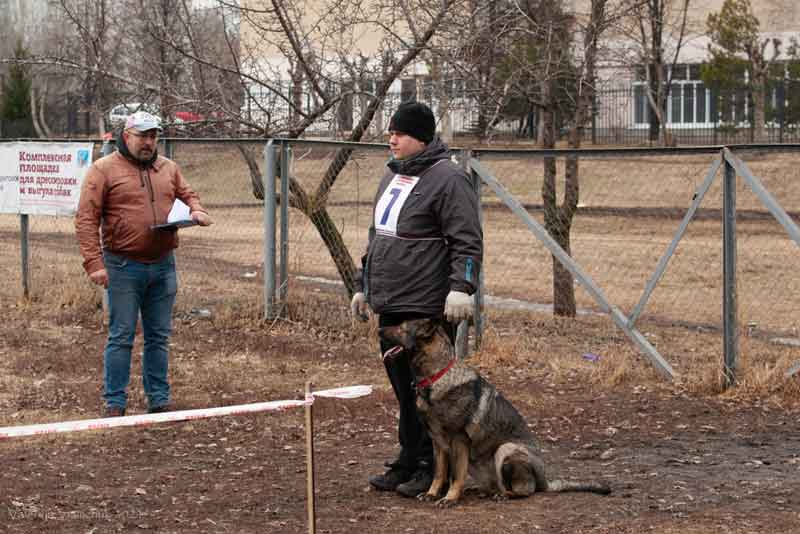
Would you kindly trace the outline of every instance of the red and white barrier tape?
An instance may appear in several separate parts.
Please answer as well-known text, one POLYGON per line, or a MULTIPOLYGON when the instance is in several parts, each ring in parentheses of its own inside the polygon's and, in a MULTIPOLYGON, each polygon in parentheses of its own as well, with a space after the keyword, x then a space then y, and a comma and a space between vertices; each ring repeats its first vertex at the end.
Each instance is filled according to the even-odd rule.
POLYGON ((130 426, 143 426, 158 423, 193 420, 230 415, 238 415, 268 411, 274 411, 314 404, 313 396, 346 399, 350 399, 368 395, 372 392, 372 386, 350 386, 327 390, 313 391, 311 397, 304 400, 282 400, 223 407, 186 410, 153 414, 147 414, 117 417, 82 420, 0 428, 0 439, 24 436, 77 431, 103 429, 130 426))

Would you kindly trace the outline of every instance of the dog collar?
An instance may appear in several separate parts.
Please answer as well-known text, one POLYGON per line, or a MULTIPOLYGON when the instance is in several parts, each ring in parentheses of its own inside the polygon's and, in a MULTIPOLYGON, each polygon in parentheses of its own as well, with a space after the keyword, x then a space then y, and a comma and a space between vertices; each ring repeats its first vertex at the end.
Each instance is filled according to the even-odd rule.
POLYGON ((425 378, 416 385, 417 389, 427 388, 432 386, 432 385, 446 374, 452 367, 455 363, 457 359, 451 359, 447 366, 442 369, 435 374, 429 377, 425 378))

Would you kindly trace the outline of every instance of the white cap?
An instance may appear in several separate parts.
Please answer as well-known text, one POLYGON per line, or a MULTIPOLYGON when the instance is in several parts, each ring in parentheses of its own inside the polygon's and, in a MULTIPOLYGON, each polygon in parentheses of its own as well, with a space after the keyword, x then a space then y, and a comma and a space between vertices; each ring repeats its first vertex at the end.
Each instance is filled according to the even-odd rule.
POLYGON ((125 125, 125 129, 133 128, 142 132, 155 129, 160 132, 164 131, 161 127, 159 118, 145 111, 138 111, 128 116, 125 125))

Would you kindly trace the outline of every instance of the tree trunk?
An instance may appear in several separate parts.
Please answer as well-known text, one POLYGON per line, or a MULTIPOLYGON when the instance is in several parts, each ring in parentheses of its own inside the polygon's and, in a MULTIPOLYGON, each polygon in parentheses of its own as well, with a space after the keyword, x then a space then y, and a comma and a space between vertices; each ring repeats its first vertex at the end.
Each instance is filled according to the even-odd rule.
POLYGON ((46 95, 47 97, 46 83, 40 96, 39 111, 39 124, 48 139, 53 137, 52 129, 50 129, 46 119, 46 95))
MULTIPOLYGON (((570 237, 571 225, 576 212, 579 196, 579 158, 575 156, 567 156, 565 168, 564 197, 561 205, 557 206, 556 185, 556 167, 554 158, 545 158, 544 180, 542 193, 543 197, 545 226, 551 236, 563 249, 567 254, 571 256, 570 237)), ((571 148, 580 149, 585 124, 589 115, 594 97, 595 68, 598 38, 605 23, 605 0, 591 0, 591 17, 584 36, 584 48, 583 67, 579 77, 578 92, 568 140, 571 148)), ((554 290, 554 315, 574 317, 576 313, 576 306, 573 275, 553 256, 554 290)), ((552 108, 546 110, 545 129, 545 148, 553 148, 555 133, 552 108)), ((552 102, 551 89, 543 84, 543 98, 545 102, 552 102)))
POLYGON ((237 147, 248 166, 250 173, 252 192, 255 198, 263 201, 265 196, 265 190, 261 172, 252 149, 238 144, 237 147))
POLYGON ((37 109, 35 92, 33 86, 30 87, 29 93, 30 111, 32 124, 36 133, 38 138, 47 138, 39 123, 37 109))
POLYGON ((658 112, 664 108, 655 109, 662 104, 660 96, 663 94, 663 89, 661 86, 661 77, 656 72, 663 67, 657 58, 653 63, 646 68, 650 69, 649 82, 649 90, 653 98, 647 100, 650 104, 649 123, 649 139, 652 143, 658 141, 661 128, 661 123, 660 118, 662 114, 658 112), (655 100, 655 106, 652 104, 655 100))
POLYGON ((290 116, 292 121, 296 122, 301 113, 303 106, 303 94, 304 72, 302 68, 297 63, 292 70, 291 93, 291 101, 290 116))
POLYGON ((765 111, 765 92, 766 82, 764 73, 760 73, 754 80, 754 84, 752 93, 753 109, 752 119, 753 121, 753 142, 758 143, 766 142, 765 111))
POLYGON ((446 143, 450 144, 453 139, 453 134, 451 122, 450 103, 451 96, 446 85, 442 68, 441 61, 438 57, 434 57, 431 63, 431 76, 435 94, 438 105, 438 120, 440 132, 440 138, 446 143))
POLYGON ((317 229, 332 258, 343 283, 347 289, 348 295, 354 294, 355 290, 355 279, 356 267, 348 249, 341 236, 341 234, 325 208, 323 207, 307 215, 317 229))
MULTIPOLYGON (((545 157, 543 163, 544 179, 542 189, 542 194, 544 213, 544 225, 549 235, 570 255, 570 237, 571 215, 565 217, 566 213, 558 206, 557 197, 556 177, 557 173, 556 161, 555 157, 545 157)), ((573 277, 556 258, 552 255, 553 273, 553 303, 555 315, 574 317, 576 312, 573 277)), ((555 147, 555 126, 554 113, 552 107, 551 88, 549 83, 543 82, 542 87, 543 101, 551 104, 541 110, 541 122, 542 148, 550 149, 555 147)))

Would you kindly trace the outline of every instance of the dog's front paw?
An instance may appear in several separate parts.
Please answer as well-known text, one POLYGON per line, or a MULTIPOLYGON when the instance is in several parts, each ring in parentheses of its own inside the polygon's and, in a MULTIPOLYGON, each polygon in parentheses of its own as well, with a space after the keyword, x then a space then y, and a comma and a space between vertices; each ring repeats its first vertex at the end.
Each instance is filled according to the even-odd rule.
POLYGON ((439 496, 435 493, 425 492, 427 493, 422 493, 417 496, 417 500, 424 502, 430 502, 435 500, 435 499, 439 496))
POLYGON ((491 496, 492 500, 496 501, 497 502, 503 502, 509 500, 509 494, 506 492, 500 492, 496 493, 491 496))
POLYGON ((445 497, 436 502, 436 506, 440 508, 449 508, 454 507, 457 503, 459 501, 445 497))

